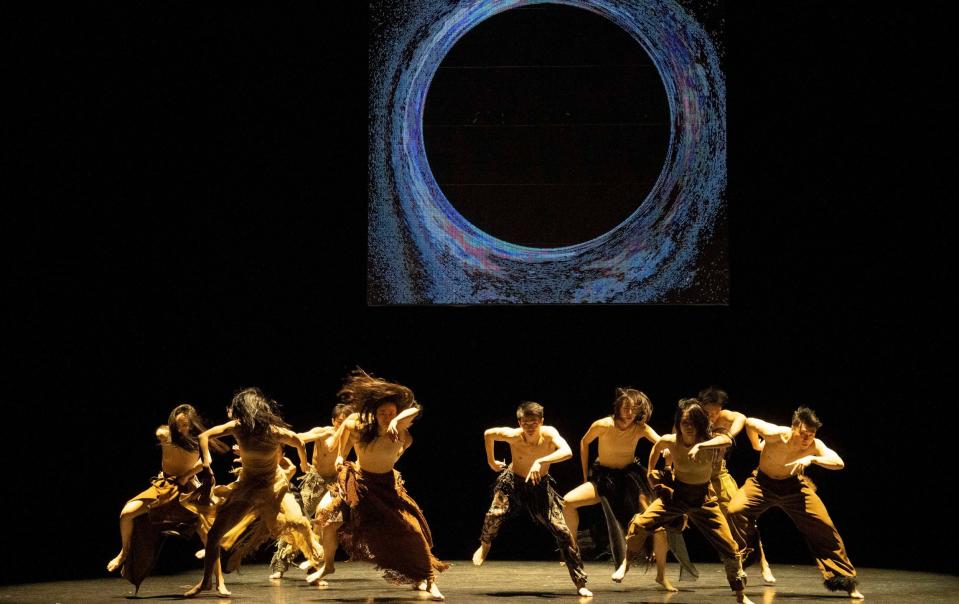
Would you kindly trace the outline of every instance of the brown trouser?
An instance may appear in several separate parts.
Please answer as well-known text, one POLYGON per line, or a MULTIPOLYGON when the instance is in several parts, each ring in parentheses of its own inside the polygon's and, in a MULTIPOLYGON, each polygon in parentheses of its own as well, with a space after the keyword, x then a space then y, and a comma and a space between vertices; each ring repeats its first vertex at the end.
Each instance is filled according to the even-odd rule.
MULTIPOLYGON (((735 480, 728 471, 724 460, 719 470, 715 470, 710 481, 717 498, 717 502, 728 523, 735 539, 735 530, 729 517, 728 506, 734 496, 739 492, 739 488, 735 480)), ((752 555, 765 559, 763 547, 755 521, 752 533, 754 540, 748 544, 748 548, 741 545, 740 549, 743 555, 742 562, 743 566, 747 567, 755 561, 752 555)))
POLYGON ((845 551, 844 544, 811 480, 804 476, 774 479, 756 470, 730 502, 728 508, 732 530, 738 544, 743 548, 754 536, 756 519, 770 507, 779 507, 788 515, 805 539, 822 573, 828 588, 848 590, 856 585, 856 572, 845 551))
POLYGON ((741 566, 738 546, 732 535, 728 524, 714 496, 710 493, 709 484, 691 485, 676 481, 672 493, 662 496, 647 507, 644 512, 633 517, 630 523, 626 539, 628 549, 631 555, 640 551, 646 538, 657 528, 669 524, 683 516, 702 533, 709 543, 719 554, 723 562, 730 587, 736 592, 745 589, 745 574, 741 566))

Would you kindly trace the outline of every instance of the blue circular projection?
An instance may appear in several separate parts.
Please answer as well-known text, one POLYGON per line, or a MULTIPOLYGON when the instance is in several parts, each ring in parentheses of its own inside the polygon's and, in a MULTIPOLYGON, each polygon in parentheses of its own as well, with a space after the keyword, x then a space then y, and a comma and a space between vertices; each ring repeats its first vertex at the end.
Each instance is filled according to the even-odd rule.
POLYGON ((446 199, 430 171, 422 135, 422 114, 431 79, 450 48, 471 28, 491 16, 516 7, 548 3, 535 0, 478 0, 454 3, 442 1, 397 5, 372 46, 370 77, 370 161, 369 254, 370 301, 376 303, 570 303, 591 302, 656 303, 689 286, 695 277, 695 262, 723 206, 726 175, 725 85, 717 52, 707 32, 673 0, 554 0, 549 3, 583 8, 608 18, 629 33, 649 54, 664 83, 670 111, 670 139, 662 172, 645 199, 636 199, 636 210, 617 227, 590 241, 566 247, 548 249, 524 247, 492 237, 465 220, 446 199))

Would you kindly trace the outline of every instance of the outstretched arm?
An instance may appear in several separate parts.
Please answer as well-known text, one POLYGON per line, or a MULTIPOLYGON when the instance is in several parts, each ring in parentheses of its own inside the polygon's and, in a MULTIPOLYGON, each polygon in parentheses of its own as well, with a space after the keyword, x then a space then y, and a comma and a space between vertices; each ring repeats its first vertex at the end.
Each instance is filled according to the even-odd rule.
POLYGON ((323 439, 335 433, 335 429, 331 426, 326 426, 322 427, 315 427, 306 432, 300 433, 298 435, 303 441, 304 443, 308 443, 323 439))
POLYGON ((748 432, 751 431, 756 433, 764 439, 767 439, 784 434, 790 433, 790 428, 780 426, 766 422, 757 418, 750 417, 746 419, 745 424, 748 432))
POLYGON ((588 471, 589 461, 588 456, 590 443, 597 439, 606 429, 602 424, 602 420, 596 420, 590 427, 585 435, 581 438, 579 451, 580 456, 583 481, 586 482, 588 478, 588 471))
POLYGON ((489 466, 492 470, 497 472, 501 471, 507 467, 507 463, 496 460, 494 456, 494 445, 496 441, 509 442, 509 438, 513 435, 513 429, 507 428, 489 428, 484 433, 484 440, 487 462, 489 466))
POLYGON ((701 443, 698 443, 689 449, 688 456, 691 459, 696 459, 700 451, 725 448, 732 444, 732 439, 726 434, 718 434, 712 438, 701 443))
POLYGON ((816 438, 816 454, 805 456, 793 462, 785 464, 787 467, 791 467, 791 475, 802 474, 809 465, 814 464, 830 470, 840 470, 844 468, 844 463, 840 456, 834 451, 829 448, 820 440, 816 438))
POLYGON ((273 430, 281 443, 296 448, 300 463, 300 469, 305 473, 309 472, 311 469, 307 455, 304 440, 298 434, 286 428, 274 426, 273 430))
POLYGON ((233 420, 213 427, 201 433, 198 438, 202 462, 202 466, 209 469, 212 463, 209 444, 211 438, 234 434, 233 433, 238 424, 238 420, 233 420))
POLYGON ((723 412, 727 419, 730 420, 730 426, 728 430, 729 435, 733 440, 743 429, 747 419, 745 415, 739 412, 724 410, 723 412))
POLYGON ((337 457, 334 465, 338 468, 342 465, 352 449, 354 432, 358 429, 357 423, 359 415, 355 413, 342 422, 337 431, 334 441, 334 448, 337 452, 337 457))

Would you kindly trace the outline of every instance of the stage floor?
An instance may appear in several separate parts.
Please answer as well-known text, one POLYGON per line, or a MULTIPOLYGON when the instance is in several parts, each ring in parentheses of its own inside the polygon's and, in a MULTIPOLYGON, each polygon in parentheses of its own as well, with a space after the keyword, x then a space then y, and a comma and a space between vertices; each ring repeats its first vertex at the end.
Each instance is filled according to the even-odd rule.
MULTIPOLYGON (((292 569, 283 580, 270 581, 268 565, 245 565, 240 572, 227 575, 227 586, 234 594, 230 600, 206 591, 198 600, 211 600, 284 604, 315 602, 428 602, 427 595, 387 584, 368 563, 339 563, 327 589, 312 587, 303 582, 304 572, 292 569)), ((489 560, 483 567, 475 567, 468 561, 460 561, 440 576, 439 584, 449 602, 496 602, 541 603, 547 600, 568 601, 579 600, 564 567, 557 563, 489 560)), ((596 597, 582 602, 639 604, 648 603, 690 604, 708 602, 734 603, 720 564, 699 563, 700 579, 694 582, 677 582, 678 567, 671 564, 668 570, 670 579, 681 591, 670 595, 657 589, 652 571, 645 575, 639 567, 630 573, 622 585, 610 582, 611 566, 598 563, 587 563, 591 589, 596 597)), ((118 602, 130 599, 157 601, 180 600, 182 593, 200 578, 202 571, 198 568, 181 574, 149 577, 136 597, 129 583, 119 578, 0 586, 0 602, 58 602, 118 602)), ((861 568, 859 573, 866 602, 913 602, 934 603, 959 602, 959 577, 940 574, 861 568)), ((747 595, 758 604, 851 601, 845 594, 826 591, 815 566, 773 566, 778 580, 775 586, 763 585, 757 572, 751 572, 747 595)))

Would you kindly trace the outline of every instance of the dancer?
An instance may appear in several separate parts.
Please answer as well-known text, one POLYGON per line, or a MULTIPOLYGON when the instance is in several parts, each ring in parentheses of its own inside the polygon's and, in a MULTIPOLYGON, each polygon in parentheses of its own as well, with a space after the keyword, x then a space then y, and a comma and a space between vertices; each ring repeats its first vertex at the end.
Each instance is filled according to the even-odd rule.
POLYGON ((859 591, 856 572, 846 553, 844 544, 812 482, 805 474, 806 468, 814 464, 830 470, 841 470, 845 466, 840 456, 815 437, 822 424, 814 412, 807 407, 800 407, 794 412, 790 427, 779 426, 754 418, 746 419, 746 430, 764 438, 758 468, 729 503, 728 509, 734 535, 742 548, 750 542, 755 530, 755 520, 771 507, 779 507, 785 512, 801 532, 816 560, 827 588, 834 591, 846 591, 850 597, 859 599, 864 597, 859 591))
POLYGON ((744 592, 747 577, 741 567, 739 548, 731 535, 729 527, 714 497, 710 495, 710 476, 712 468, 712 450, 729 446, 733 440, 723 433, 711 434, 708 416, 696 399, 681 399, 674 420, 674 433, 661 437, 651 451, 649 461, 650 481, 655 483, 660 497, 630 522, 627 538, 629 554, 613 576, 613 581, 621 581, 629 567, 630 557, 639 553, 649 533, 660 526, 684 517, 699 530, 719 554, 724 564, 727 579, 739 602, 750 603, 744 592), (659 458, 667 449, 670 453, 674 477, 669 477, 664 473, 654 471, 659 458))
POLYGON ((393 468, 397 460, 414 442, 408 428, 421 410, 410 388, 371 376, 358 368, 348 376, 338 396, 357 411, 348 417, 340 427, 337 465, 340 469, 333 494, 325 496, 317 511, 317 524, 322 527, 323 543, 330 553, 325 557, 324 566, 307 577, 311 583, 334 572, 333 557, 338 541, 353 560, 369 560, 384 571, 384 578, 395 584, 411 584, 416 589, 429 592, 433 600, 445 600, 435 581, 436 573, 446 570, 450 565, 435 558, 431 551, 433 545, 431 533, 423 512, 406 491, 400 473, 393 468), (354 447, 357 458, 355 462, 344 460, 354 447))
MULTIPOLYGON (((712 428, 723 430, 734 440, 744 427, 746 419, 744 414, 724 408, 729 399, 726 392, 714 386, 710 387, 699 392, 698 399, 709 417, 712 428)), ((717 451, 710 480, 717 497, 717 503, 729 523, 728 505, 731 499, 739 490, 735 480, 727 470, 726 459, 731 447, 717 451)), ((763 546, 757 530, 753 530, 756 542, 749 547, 754 548, 759 560, 763 581, 773 585, 776 580, 765 556, 763 546)), ((750 436, 754 446, 758 444, 758 438, 750 436)), ((748 565, 744 560, 744 566, 748 565)))
MULTIPOLYGON (((595 421, 580 442, 580 457, 584 482, 564 495, 564 516, 575 544, 579 522, 579 508, 602 502, 607 525, 614 564, 618 569, 626 555, 624 529, 634 515, 643 511, 653 498, 646 476, 647 472, 635 456, 638 443, 643 437, 655 444, 660 436, 648 424, 652 411, 652 403, 646 394, 634 389, 617 388, 613 408, 613 414, 595 421), (588 464, 589 444, 598 439, 598 457, 590 468, 588 464)), ((656 566, 656 582, 667 591, 677 591, 665 575, 667 536, 665 528, 658 528, 653 535, 653 550, 656 566)), ((676 549, 681 563, 689 565, 694 577, 697 573, 688 558, 684 544, 676 549)), ((676 532, 676 538, 682 540, 681 532, 676 532)))
POLYGON ((492 504, 485 517, 480 539, 480 546, 473 555, 473 563, 478 566, 485 561, 492 543, 506 518, 525 508, 534 521, 544 526, 553 534, 567 568, 580 596, 589 597, 593 595, 586 587, 587 578, 579 552, 563 514, 563 499, 555 490, 555 480, 548 473, 551 465, 572 458, 571 448, 554 427, 543 425, 544 411, 542 405, 534 402, 522 402, 516 412, 519 428, 502 427, 485 430, 484 437, 487 461, 491 469, 500 473, 494 485, 492 504), (512 461, 509 466, 494 458, 494 445, 496 441, 509 443, 512 461))
MULTIPOLYGON (((194 407, 188 404, 182 404, 175 407, 169 415, 167 424, 160 425, 155 433, 162 451, 161 472, 151 480, 151 486, 127 502, 120 514, 121 552, 107 564, 107 570, 112 572, 120 568, 122 576, 134 584, 137 590, 154 566, 159 549, 162 530, 174 530, 180 534, 188 534, 198 527, 200 539, 205 541, 206 532, 197 526, 197 516, 181 505, 181 498, 195 494, 200 482, 195 477, 202 467, 197 436, 206 430, 194 407)), ((219 453, 226 452, 229 448, 217 439, 209 444, 219 453)), ((216 568, 218 588, 223 586, 222 573, 216 568)))
MULTIPOLYGON (((239 477, 216 508, 216 516, 207 538, 204 561, 204 575, 200 582, 184 594, 188 598, 210 588, 211 576, 220 559, 221 540, 227 532, 244 522, 253 514, 263 522, 243 539, 242 552, 251 551, 264 542, 270 535, 294 542, 310 563, 318 567, 323 554, 309 524, 288 492, 288 475, 280 466, 283 444, 297 448, 301 468, 305 473, 311 470, 303 442, 288 426, 277 413, 276 404, 257 388, 245 388, 234 396, 228 409, 230 421, 203 432, 198 438, 202 456, 204 471, 212 475, 209 442, 210 438, 232 435, 236 438, 241 462, 239 477)), ((230 595, 225 588, 217 590, 223 595, 230 595)))
MULTIPOLYGON (((316 427, 307 432, 298 435, 306 443, 314 442, 311 471, 301 477, 299 489, 303 514, 308 518, 314 518, 317 507, 325 494, 335 485, 337 473, 336 466, 337 449, 336 434, 339 427, 350 413, 352 408, 342 402, 333 407, 330 426, 316 427)), ((279 539, 270 567, 273 572, 269 579, 280 579, 294 561, 297 552, 293 544, 279 539)), ((335 551, 324 551, 324 557, 332 558, 335 551)), ((317 570, 306 567, 311 572, 317 570)))

